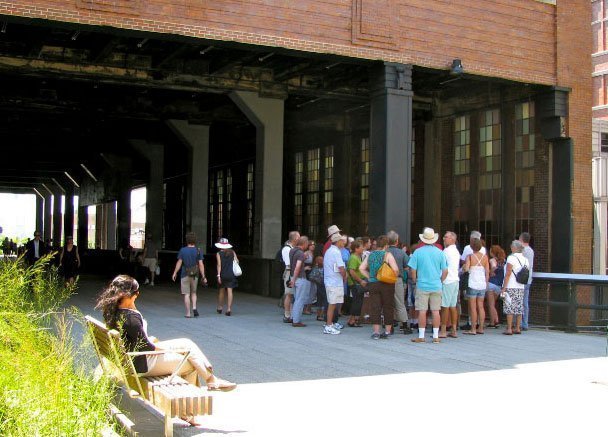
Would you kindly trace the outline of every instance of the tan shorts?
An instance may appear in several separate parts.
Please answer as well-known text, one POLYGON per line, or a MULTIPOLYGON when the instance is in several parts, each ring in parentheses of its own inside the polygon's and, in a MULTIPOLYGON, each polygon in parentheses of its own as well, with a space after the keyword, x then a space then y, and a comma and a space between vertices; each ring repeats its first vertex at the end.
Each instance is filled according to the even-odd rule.
POLYGON ((186 276, 182 278, 181 279, 180 284, 181 290, 181 294, 186 295, 192 293, 196 293, 198 281, 198 277, 194 277, 186 276))
POLYGON ((143 266, 149 269, 150 272, 155 272, 157 266, 157 262, 156 258, 145 258, 143 262, 143 266))
POLYGON ((288 287, 285 285, 290 278, 290 270, 285 270, 283 274, 283 281, 284 289, 284 293, 288 295, 294 295, 294 288, 290 287, 288 287))
POLYGON ((425 292, 416 290, 415 299, 415 309, 419 311, 425 311, 429 309, 432 311, 438 311, 441 309, 442 295, 442 291, 430 292, 425 292))
POLYGON ((342 286, 340 287, 326 287, 326 292, 328 303, 329 304, 339 304, 344 302, 344 287, 342 286))

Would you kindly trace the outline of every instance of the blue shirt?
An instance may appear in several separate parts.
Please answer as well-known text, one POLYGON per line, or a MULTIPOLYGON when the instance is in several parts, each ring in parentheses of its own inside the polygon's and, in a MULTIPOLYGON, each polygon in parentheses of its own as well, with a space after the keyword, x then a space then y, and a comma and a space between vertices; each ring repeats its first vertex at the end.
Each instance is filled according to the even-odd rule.
POLYGON ((195 247, 190 247, 186 246, 181 248, 178 253, 177 258, 182 261, 181 274, 181 278, 187 277, 185 267, 191 267, 197 265, 198 261, 203 259, 203 254, 201 250, 195 247))
POLYGON ((441 275, 443 270, 447 270, 447 260, 443 252, 433 245, 425 245, 417 249, 413 254, 409 261, 408 266, 416 271, 417 277, 416 290, 423 292, 440 292, 442 289, 441 275))
POLYGON ((339 270, 339 267, 346 267, 342 257, 340 249, 336 245, 331 245, 329 249, 326 252, 324 258, 324 283, 326 287, 344 287, 344 280, 339 270))

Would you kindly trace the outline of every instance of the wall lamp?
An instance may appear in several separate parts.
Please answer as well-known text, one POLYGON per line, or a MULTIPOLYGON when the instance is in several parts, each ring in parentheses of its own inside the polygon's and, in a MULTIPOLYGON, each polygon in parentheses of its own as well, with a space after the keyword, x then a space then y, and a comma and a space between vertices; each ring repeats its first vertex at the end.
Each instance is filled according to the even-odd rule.
POLYGON ((450 69, 450 74, 453 75, 460 75, 464 73, 464 69, 462 64, 461 59, 454 59, 452 62, 450 69))

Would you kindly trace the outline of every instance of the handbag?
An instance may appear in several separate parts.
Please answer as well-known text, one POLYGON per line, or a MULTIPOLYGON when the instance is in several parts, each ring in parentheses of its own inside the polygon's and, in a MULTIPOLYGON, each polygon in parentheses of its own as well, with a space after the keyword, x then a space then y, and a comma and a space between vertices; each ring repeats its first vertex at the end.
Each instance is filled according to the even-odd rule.
POLYGON ((237 260, 235 259, 233 259, 233 273, 235 277, 238 277, 242 275, 242 270, 237 260))
POLYGON ((397 276, 386 260, 388 253, 385 253, 382 264, 378 270, 376 275, 376 279, 381 282, 391 284, 395 284, 397 280, 397 276))

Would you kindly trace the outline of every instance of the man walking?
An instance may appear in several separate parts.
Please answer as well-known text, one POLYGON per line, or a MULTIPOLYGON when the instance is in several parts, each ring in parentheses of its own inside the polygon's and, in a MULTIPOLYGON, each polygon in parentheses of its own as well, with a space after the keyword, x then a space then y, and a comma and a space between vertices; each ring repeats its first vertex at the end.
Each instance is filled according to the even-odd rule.
POLYGON ((47 253, 47 247, 45 243, 41 240, 41 236, 40 231, 35 230, 34 235, 34 239, 29 241, 26 245, 26 252, 25 257, 28 265, 32 265, 47 253))
POLYGON ((344 301, 344 284, 346 277, 346 273, 345 264, 341 255, 341 250, 344 246, 346 242, 339 233, 335 233, 330 237, 332 243, 326 252, 324 258, 324 283, 326 290, 328 303, 327 314, 327 323, 324 328, 324 333, 333 335, 340 334, 340 330, 343 326, 336 322, 334 324, 334 317, 337 305, 341 305, 344 301))
POLYGON ((534 250, 529 246, 531 235, 527 232, 522 232, 519 237, 519 241, 523 244, 524 248, 523 247, 522 253, 528 261, 530 274, 528 279, 527 284, 524 284, 524 305, 521 329, 525 331, 529 330, 528 329, 529 309, 529 297, 531 286, 534 261, 534 250))
POLYGON ((458 274, 460 258, 460 254, 456 246, 457 237, 454 232, 448 231, 443 238, 445 248, 443 252, 446 258, 448 271, 447 276, 443 282, 442 291, 441 314, 441 326, 439 338, 444 338, 448 337, 457 338, 456 330, 458 323, 457 301, 459 289, 459 278, 458 274), (446 333, 446 327, 449 319, 451 328, 449 334, 446 333))
POLYGON ((283 275, 284 295, 284 312, 283 323, 292 323, 292 297, 294 293, 294 288, 290 286, 291 274, 291 264, 289 256, 290 252, 295 246, 297 241, 300 237, 300 233, 297 231, 291 231, 288 235, 288 239, 287 243, 283 248, 281 252, 282 257, 285 268, 283 275))
MULTIPOLYGON (((407 326, 408 319, 407 310, 405 303, 405 291, 403 277, 404 269, 407 269, 407 264, 409 260, 408 256, 401 248, 397 247, 399 240, 399 236, 396 232, 391 230, 387 234, 389 246, 388 250, 393 256, 399 269, 399 274, 395 286, 394 302, 395 302, 394 320, 400 323, 404 334, 412 334, 412 329, 407 326)), ((390 332, 393 333, 394 329, 390 332)))
POLYGON ((415 308, 418 312, 419 328, 419 334, 418 338, 412 339, 412 342, 419 343, 425 343, 426 312, 430 309, 432 313, 433 337, 433 343, 439 343, 440 312, 442 292, 442 283, 447 276, 448 272, 446 257, 443 252, 434 245, 437 241, 439 236, 435 233, 433 229, 426 227, 419 236, 424 245, 416 250, 410 259, 408 264, 413 280, 416 284, 415 308))
POLYGON ((295 247, 291 249, 289 256, 290 258, 290 269, 293 274, 289 285, 294 291, 294 303, 292 309, 292 327, 305 327, 306 325, 300 321, 304 307, 308 302, 311 284, 306 277, 304 266, 307 255, 304 253, 308 250, 309 244, 309 239, 305 236, 301 236, 297 241, 295 247))

